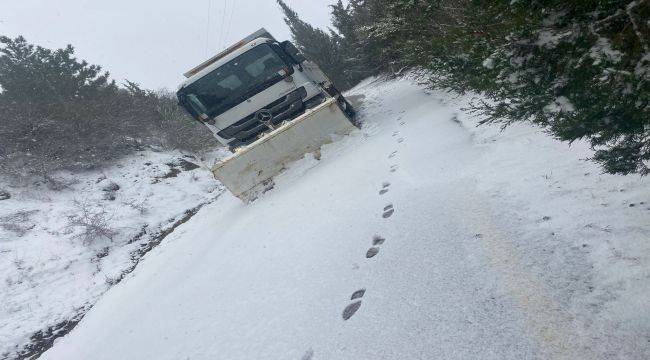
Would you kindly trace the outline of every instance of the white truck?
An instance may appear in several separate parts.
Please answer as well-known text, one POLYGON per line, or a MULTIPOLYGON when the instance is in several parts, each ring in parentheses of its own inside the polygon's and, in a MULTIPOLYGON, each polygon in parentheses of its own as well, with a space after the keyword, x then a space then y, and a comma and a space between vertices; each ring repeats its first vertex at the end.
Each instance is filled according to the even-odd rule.
POLYGON ((265 29, 261 29, 185 73, 186 80, 181 84, 177 93, 179 103, 196 119, 208 127, 220 143, 229 148, 234 153, 214 166, 213 173, 235 196, 247 201, 272 186, 272 179, 290 163, 302 157, 309 152, 317 152, 323 144, 331 141, 334 136, 347 134, 354 128, 355 113, 352 107, 315 63, 309 61, 288 41, 278 43, 265 29))

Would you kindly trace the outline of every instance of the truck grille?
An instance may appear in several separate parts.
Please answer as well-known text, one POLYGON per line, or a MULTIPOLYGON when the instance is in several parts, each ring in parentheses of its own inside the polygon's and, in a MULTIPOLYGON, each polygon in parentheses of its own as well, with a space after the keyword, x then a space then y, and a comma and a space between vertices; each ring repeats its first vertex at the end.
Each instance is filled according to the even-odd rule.
POLYGON ((218 132, 218 136, 228 140, 235 139, 229 143, 231 149, 252 143, 262 134, 270 130, 268 124, 277 125, 284 121, 292 119, 304 112, 304 108, 303 99, 306 93, 303 87, 275 101, 264 108, 254 113, 218 132), (260 118, 259 113, 266 112, 267 116, 270 114, 270 119, 264 122, 260 118))

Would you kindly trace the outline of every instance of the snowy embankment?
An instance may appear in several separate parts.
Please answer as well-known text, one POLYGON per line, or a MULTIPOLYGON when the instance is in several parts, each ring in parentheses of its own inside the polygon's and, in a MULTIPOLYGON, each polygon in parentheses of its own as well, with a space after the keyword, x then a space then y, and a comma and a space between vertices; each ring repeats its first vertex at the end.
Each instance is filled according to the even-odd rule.
POLYGON ((105 294, 71 333, 56 342, 42 359, 440 359, 642 359, 650 357, 650 305, 646 302, 650 289, 649 196, 645 179, 604 175, 591 163, 580 160, 590 155, 584 144, 567 145, 548 138, 541 130, 521 124, 500 133, 492 127, 474 128, 475 121, 459 110, 467 99, 429 92, 406 79, 387 82, 365 82, 352 92, 366 96, 361 115, 365 123, 363 129, 324 148, 320 161, 309 155, 278 177, 275 188, 247 206, 226 192, 165 239, 121 282, 105 294))
POLYGON ((0 358, 13 358, 19 353, 26 355, 37 353, 60 332, 67 332, 110 286, 120 281, 125 273, 131 270, 145 253, 178 224, 184 221, 203 205, 213 201, 223 190, 213 179, 206 162, 180 153, 145 151, 121 161, 118 165, 99 172, 54 174, 50 183, 34 183, 24 187, 0 186, 8 191, 11 197, 0 202, 0 271, 3 277, 0 287, 0 358))

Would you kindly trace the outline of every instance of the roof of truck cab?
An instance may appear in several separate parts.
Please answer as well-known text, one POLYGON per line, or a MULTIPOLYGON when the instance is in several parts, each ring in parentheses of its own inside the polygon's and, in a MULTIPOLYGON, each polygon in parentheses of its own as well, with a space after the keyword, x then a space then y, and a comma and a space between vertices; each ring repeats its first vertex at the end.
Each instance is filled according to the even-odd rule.
POLYGON ((274 42, 274 40, 266 38, 258 38, 240 47, 211 64, 182 82, 179 87, 179 90, 183 88, 188 86, 204 76, 211 72, 215 69, 223 65, 251 49, 261 44, 274 42))

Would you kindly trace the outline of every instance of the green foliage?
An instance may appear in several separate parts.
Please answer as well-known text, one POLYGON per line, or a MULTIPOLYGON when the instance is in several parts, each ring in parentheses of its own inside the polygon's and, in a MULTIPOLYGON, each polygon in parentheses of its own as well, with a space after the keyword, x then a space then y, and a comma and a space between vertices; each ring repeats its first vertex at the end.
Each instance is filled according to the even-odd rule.
POLYGON ((113 91, 117 89, 114 82, 109 82, 109 73, 101 73, 101 66, 91 65, 84 61, 79 62, 73 57, 74 51, 73 47, 69 45, 63 49, 52 50, 30 44, 21 35, 14 40, 2 35, 0 42, 3 46, 0 51, 0 85, 3 90, 2 96, 4 100, 19 103, 29 103, 33 110, 48 110, 53 106, 76 100, 84 100, 99 97, 102 91, 113 91))
POLYGON ((300 19, 295 11, 286 5, 282 0, 277 1, 285 15, 285 21, 292 33, 293 39, 296 45, 307 58, 317 63, 339 88, 346 88, 350 86, 349 80, 342 73, 343 58, 338 41, 338 37, 328 34, 322 30, 314 27, 300 19))
MULTIPOLYGON (((330 36, 337 39, 344 69, 340 73, 346 76, 349 84, 356 84, 362 77, 383 73, 395 74, 404 68, 428 69, 430 85, 458 92, 478 92, 488 99, 474 104, 474 110, 485 115, 485 123, 499 123, 505 126, 518 121, 530 121, 545 127, 559 139, 571 142, 580 139, 587 139, 595 150, 594 160, 601 164, 606 172, 622 174, 639 173, 644 175, 650 173, 650 21, 650 0, 592 0, 586 1, 530 0, 350 0, 346 6, 340 1, 331 8, 334 30, 330 36)), ((316 59, 320 54, 317 50, 313 55, 316 59)))
POLYGON ((529 120, 546 127, 559 139, 569 141, 588 138, 596 152, 594 158, 607 172, 624 174, 633 173, 647 174, 649 170, 650 102, 650 61, 647 41, 650 37, 647 24, 642 26, 640 19, 646 19, 650 8, 647 3, 627 1, 543 2, 521 0, 513 4, 503 1, 490 1, 488 6, 469 6, 470 12, 466 16, 472 26, 461 29, 458 36, 466 40, 460 47, 466 63, 452 62, 459 52, 449 52, 435 61, 433 69, 448 75, 439 85, 461 90, 482 91, 494 100, 494 104, 476 106, 488 116, 487 122, 511 123, 516 121, 529 120), (483 29, 481 40, 471 40, 469 34, 475 33, 483 29))
POLYGON ((14 38, 0 37, 0 154, 0 169, 6 174, 27 175, 36 173, 41 174, 60 169, 82 169, 102 166, 108 162, 148 146, 184 149, 194 151, 215 145, 213 138, 199 127, 177 106, 173 95, 141 89, 137 84, 127 81, 123 89, 118 87, 100 67, 74 58, 74 48, 69 45, 62 49, 52 50, 30 44, 22 37, 14 38))

